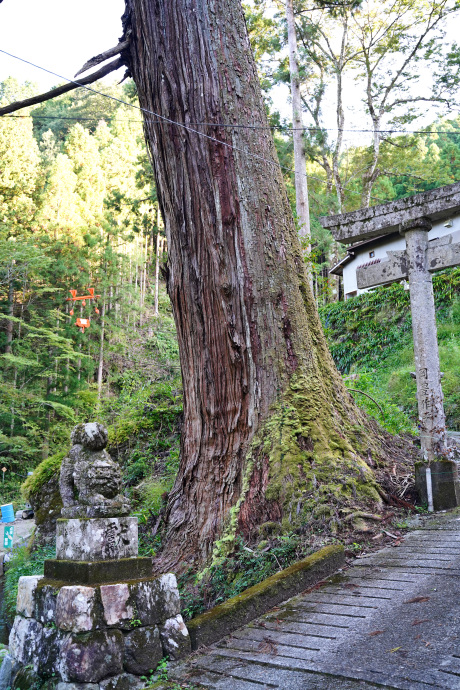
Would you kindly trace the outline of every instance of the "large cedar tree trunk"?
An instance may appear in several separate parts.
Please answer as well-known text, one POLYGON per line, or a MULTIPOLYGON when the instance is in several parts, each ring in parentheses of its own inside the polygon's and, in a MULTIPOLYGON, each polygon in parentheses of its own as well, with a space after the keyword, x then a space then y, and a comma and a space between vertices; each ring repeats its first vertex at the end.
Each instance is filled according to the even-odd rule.
POLYGON ((229 147, 145 113, 146 138, 152 155, 162 213, 165 220, 169 254, 167 285, 177 326, 184 391, 184 421, 179 472, 166 509, 165 546, 157 567, 182 569, 187 564, 203 564, 213 552, 222 554, 237 530, 249 536, 259 524, 267 520, 306 521, 322 490, 326 500, 359 493, 362 485, 369 500, 379 501, 371 473, 359 454, 367 447, 365 421, 345 390, 328 351, 310 289, 293 220, 267 120, 240 0, 126 0, 125 31, 131 31, 129 64, 143 108, 227 143, 229 147), (222 127, 219 123, 256 126, 252 129, 222 127))

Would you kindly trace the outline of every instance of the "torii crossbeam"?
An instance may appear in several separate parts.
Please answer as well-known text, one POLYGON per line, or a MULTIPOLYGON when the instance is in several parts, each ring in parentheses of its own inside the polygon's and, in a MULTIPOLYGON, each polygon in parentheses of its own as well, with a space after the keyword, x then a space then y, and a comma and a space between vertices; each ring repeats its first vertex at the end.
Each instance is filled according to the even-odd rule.
POLYGON ((409 281, 417 386, 417 391, 422 453, 429 463, 436 458, 446 457, 446 428, 441 381, 432 278, 432 273, 450 267, 460 265, 460 231, 429 241, 428 234, 433 225, 460 214, 460 183, 451 185, 396 201, 349 213, 320 219, 323 227, 329 228, 337 241, 347 244, 393 233, 397 230, 406 238, 406 249, 402 251, 389 251, 386 260, 357 268, 357 284, 360 289, 386 284, 405 279, 409 281))

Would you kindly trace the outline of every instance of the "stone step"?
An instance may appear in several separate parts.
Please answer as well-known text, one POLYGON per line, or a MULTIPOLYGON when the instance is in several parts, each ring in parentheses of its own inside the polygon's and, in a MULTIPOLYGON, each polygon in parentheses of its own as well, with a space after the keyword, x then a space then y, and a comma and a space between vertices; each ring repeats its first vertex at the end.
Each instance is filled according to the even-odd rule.
POLYGON ((331 623, 322 625, 311 622, 292 620, 283 620, 282 624, 265 620, 263 622, 263 629, 270 631, 280 631, 298 634, 310 637, 316 637, 320 638, 328 637, 331 639, 338 639, 344 637, 350 626, 338 625, 331 623))
POLYGON ((246 652, 252 652, 255 654, 264 654, 264 650, 267 650, 266 654, 269 656, 275 656, 279 658, 289 658, 309 660, 313 660, 317 653, 324 650, 318 648, 314 649, 296 646, 295 647, 281 643, 278 636, 266 636, 265 640, 252 640, 247 638, 241 639, 232 637, 224 642, 216 644, 216 649, 220 650, 223 649, 240 650, 246 652))
POLYGON ((302 602, 302 606, 306 603, 313 603, 333 605, 366 609, 375 609, 383 606, 385 602, 392 601, 393 597, 379 597, 363 596, 359 591, 355 594, 349 595, 342 592, 325 592, 321 594, 311 595, 302 602))
POLYGON ((364 600, 368 599, 373 600, 387 600, 391 601, 397 594, 403 592, 404 588, 373 587, 361 584, 351 588, 342 586, 342 588, 335 588, 331 587, 327 589, 328 596, 343 595, 344 597, 353 598, 355 597, 364 600))
MULTIPOLYGON (((234 677, 276 683, 284 690, 292 690, 296 687, 291 684, 287 684, 293 670, 303 672, 302 676, 296 676, 304 684, 296 686, 300 689, 309 688, 306 683, 309 677, 308 673, 322 671, 335 678, 345 678, 355 680, 364 680, 382 686, 387 689, 395 688, 399 690, 458 690, 459 685, 449 679, 448 674, 433 671, 421 673, 414 669, 402 677, 393 671, 383 672, 381 668, 375 668, 363 666, 359 668, 351 668, 341 664, 335 659, 330 659, 326 667, 322 664, 317 662, 290 658, 290 659, 267 655, 228 649, 218 649, 212 654, 205 666, 206 670, 224 669, 223 657, 239 664, 236 668, 230 664, 228 668, 234 670, 226 672, 234 677)), ((340 689, 338 681, 334 680, 335 684, 329 687, 340 689)))
POLYGON ((337 638, 333 637, 313 635, 301 635, 297 633, 288 633, 284 631, 274 630, 268 630, 261 628, 244 628, 233 633, 229 640, 229 646, 232 646, 236 640, 244 641, 250 640, 257 644, 264 643, 268 644, 267 640, 273 640, 274 644, 285 645, 299 649, 314 651, 320 651, 331 647, 331 643, 335 642, 337 638))
MULTIPOLYGON (((329 604, 327 603, 306 601, 297 603, 293 609, 289 608, 288 617, 296 617, 299 615, 305 616, 307 614, 310 619, 310 614, 331 616, 334 619, 342 620, 347 623, 356 619, 364 619, 369 613, 369 607, 360 607, 356 605, 350 606, 345 606, 338 604, 329 604)), ((282 616, 278 616, 279 620, 283 620, 282 616)))

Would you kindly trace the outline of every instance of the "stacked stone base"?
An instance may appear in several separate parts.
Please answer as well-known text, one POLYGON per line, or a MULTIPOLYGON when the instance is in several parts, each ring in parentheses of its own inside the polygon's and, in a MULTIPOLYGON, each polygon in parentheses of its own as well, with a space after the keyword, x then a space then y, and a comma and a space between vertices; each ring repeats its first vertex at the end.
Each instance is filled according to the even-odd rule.
POLYGON ((10 636, 10 649, 0 672, 0 689, 9 687, 13 690, 120 690, 138 690, 146 685, 140 678, 155 670, 163 656, 175 661, 189 654, 191 650, 189 634, 180 614, 180 601, 175 575, 167 574, 157 578, 143 578, 120 583, 77 585, 38 576, 22 577, 19 582, 17 613, 10 636))

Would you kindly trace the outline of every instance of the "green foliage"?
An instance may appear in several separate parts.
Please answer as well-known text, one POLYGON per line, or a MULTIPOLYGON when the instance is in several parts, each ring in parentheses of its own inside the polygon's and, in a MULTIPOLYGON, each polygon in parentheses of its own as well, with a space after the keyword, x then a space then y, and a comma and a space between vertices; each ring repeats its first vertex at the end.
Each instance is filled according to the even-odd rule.
POLYGON ((4 579, 4 589, 3 612, 8 622, 12 625, 16 610, 16 604, 19 578, 23 576, 38 575, 43 575, 44 569, 44 562, 46 559, 55 558, 55 551, 54 547, 49 547, 37 550, 31 554, 27 546, 23 546, 14 550, 11 560, 9 561, 4 579))
MULTIPOLYGON (((381 368, 378 373, 360 373, 356 379, 345 379, 346 388, 353 389, 351 393, 357 404, 380 423, 380 425, 392 434, 416 433, 414 418, 404 411, 405 408, 398 396, 398 404, 394 403, 394 398, 388 390, 382 375, 381 368), (362 391, 363 395, 359 394, 355 391, 362 391)), ((411 396, 415 399, 416 393, 414 389, 411 396)), ((406 378, 410 380, 410 375, 408 371, 406 378)))
MULTIPOLYGON (((382 287, 343 302, 335 302, 320 308, 320 315, 334 360, 341 373, 348 374, 356 364, 362 369, 370 369, 380 362, 382 358, 399 350, 402 344, 409 344, 411 340, 411 323, 409 294, 401 284, 394 284, 388 287, 382 287)), ((435 275, 433 282, 438 319, 441 323, 445 319, 454 296, 460 294, 460 269, 456 268, 435 275)))
POLYGON ((22 494, 25 500, 29 502, 31 497, 37 494, 44 485, 54 476, 59 473, 63 458, 65 457, 66 451, 61 451, 46 459, 36 467, 32 475, 28 477, 22 486, 22 494))
POLYGON ((168 494, 171 488, 174 477, 171 475, 169 482, 167 478, 162 478, 159 480, 152 479, 145 482, 141 487, 142 497, 142 503, 144 508, 153 513, 158 513, 163 502, 165 494, 168 494))
MULTIPOLYGON (((2 486, 4 498, 17 487, 20 479, 43 459, 67 447, 71 426, 97 417, 108 425, 127 417, 125 404, 139 404, 138 417, 153 385, 173 373, 177 376, 178 356, 174 325, 163 288, 160 303, 160 313, 150 334, 148 325, 153 307, 154 246, 157 233, 157 199, 140 123, 121 104, 82 90, 42 105, 31 112, 32 117, 3 119, 0 124, 0 313, 0 453, 7 470, 8 487, 2 486), (83 296, 91 285, 100 296, 96 303, 77 303, 71 316, 67 299, 71 288, 83 296), (83 335, 75 324, 77 317, 90 318, 91 326, 83 335), (142 379, 142 385, 129 393, 128 377, 142 379), (115 402, 118 389, 124 388, 124 401, 115 402)), ((10 79, 0 83, 0 101, 14 100, 34 89, 10 79)), ((132 101, 136 97, 131 84, 123 87, 98 85, 103 92, 132 101)), ((145 425, 150 431, 170 422, 159 412, 154 421, 151 414, 145 425)), ((125 433, 137 431, 134 423, 125 433)))
MULTIPOLYGON (((40 105, 32 111, 34 134, 38 140, 42 140, 45 134, 50 130, 58 142, 64 142, 78 118, 83 118, 83 126, 91 133, 95 132, 100 121, 105 120, 112 122, 119 107, 115 101, 82 88, 73 92, 46 102, 40 105)), ((114 85, 108 85, 103 82, 96 82, 92 88, 96 91, 118 98, 131 101, 133 95, 132 82, 125 83, 122 87, 114 85)))
MULTIPOLYGON (((344 374, 347 387, 360 390, 372 397, 376 403, 363 394, 351 392, 357 403, 391 433, 414 432, 417 419, 416 384, 410 373, 415 370, 413 348, 409 296, 402 286, 395 284, 387 288, 382 287, 346 301, 328 305, 320 309, 320 313, 333 357, 338 367, 344 374)), ((441 369, 444 373, 443 384, 445 410, 448 427, 453 430, 460 429, 460 269, 456 268, 437 274, 433 279, 438 325, 438 337, 441 369)))
POLYGON ((183 604, 182 616, 187 620, 238 594, 311 553, 311 549, 304 543, 298 535, 289 532, 283 535, 273 537, 270 541, 261 542, 257 550, 248 548, 240 537, 235 540, 234 551, 230 556, 217 565, 212 566, 206 570, 206 574, 201 578, 197 578, 196 573, 190 571, 177 578, 183 604))

